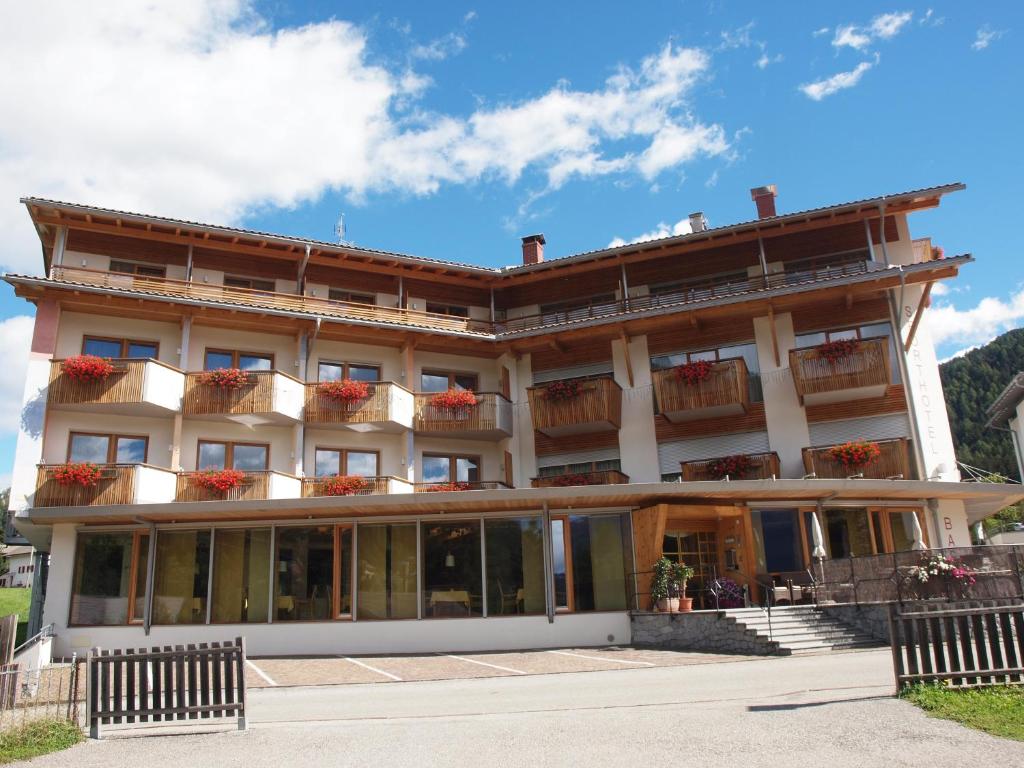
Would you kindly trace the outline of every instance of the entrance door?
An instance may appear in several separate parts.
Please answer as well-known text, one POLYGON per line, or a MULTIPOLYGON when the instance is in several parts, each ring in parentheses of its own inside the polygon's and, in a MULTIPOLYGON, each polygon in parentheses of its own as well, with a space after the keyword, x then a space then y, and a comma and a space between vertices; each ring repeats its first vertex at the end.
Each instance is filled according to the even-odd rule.
POLYGON ((686 596, 694 599, 694 608, 705 608, 710 606, 707 588, 717 575, 718 557, 718 537, 716 531, 667 530, 665 534, 663 545, 663 556, 674 562, 682 562, 694 569, 694 575, 687 583, 686 596))
POLYGON ((801 551, 802 544, 798 518, 796 510, 754 510, 751 514, 757 548, 758 562, 758 571, 762 573, 777 574, 802 571, 804 567, 801 551))

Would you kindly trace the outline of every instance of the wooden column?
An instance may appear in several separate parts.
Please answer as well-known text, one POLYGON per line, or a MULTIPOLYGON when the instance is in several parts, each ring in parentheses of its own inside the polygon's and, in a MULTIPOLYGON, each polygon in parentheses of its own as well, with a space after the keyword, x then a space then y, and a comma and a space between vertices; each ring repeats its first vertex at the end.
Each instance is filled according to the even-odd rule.
POLYGON ((651 570, 655 561, 661 557, 667 516, 667 505, 661 504, 639 509, 632 514, 634 544, 636 556, 637 609, 648 610, 653 607, 650 602, 650 592, 652 577, 651 570))

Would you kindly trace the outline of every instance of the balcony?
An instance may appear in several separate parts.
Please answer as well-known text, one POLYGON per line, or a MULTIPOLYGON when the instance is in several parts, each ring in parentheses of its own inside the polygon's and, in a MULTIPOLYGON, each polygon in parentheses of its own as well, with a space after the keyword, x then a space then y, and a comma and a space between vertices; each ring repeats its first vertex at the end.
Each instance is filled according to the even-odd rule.
POLYGON ((505 482, 499 481, 456 481, 452 482, 430 483, 423 482, 413 483, 415 493, 432 492, 455 492, 481 490, 497 490, 511 488, 505 482))
POLYGON ((90 381, 76 380, 63 372, 64 360, 52 360, 47 397, 48 406, 56 410, 87 410, 92 412, 140 416, 163 416, 180 411, 184 386, 184 373, 159 361, 148 359, 111 359, 115 371, 105 379, 90 381))
POLYGON ((415 393, 414 430, 420 434, 442 435, 453 438, 497 440, 512 436, 512 407, 510 401, 499 393, 476 393, 477 405, 464 407, 448 407, 435 405, 431 402, 437 393, 415 393))
POLYGON ((195 478, 202 472, 181 472, 177 474, 175 501, 184 502, 207 501, 237 501, 299 498, 302 491, 301 482, 298 477, 275 471, 245 471, 245 477, 240 486, 224 492, 210 490, 196 483, 195 478))
POLYGON ((546 396, 548 385, 542 384, 528 388, 528 397, 534 429, 550 437, 558 437, 619 429, 621 425, 622 388, 609 376, 582 380, 582 391, 570 399, 551 399, 546 396))
POLYGON ((319 381, 305 384, 305 421, 309 424, 336 426, 360 432, 366 431, 399 432, 412 427, 415 407, 414 394, 393 382, 379 382, 369 383, 370 394, 367 398, 350 403, 329 398, 318 392, 319 381))
POLYGON ((173 501, 175 494, 175 472, 143 464, 106 464, 98 465, 101 475, 96 486, 83 486, 76 483, 63 485, 54 478, 55 471, 64 465, 39 465, 37 479, 37 489, 34 496, 33 507, 83 506, 98 506, 128 504, 163 503, 173 501))
POLYGON ((543 477, 536 477, 531 479, 531 487, 536 488, 571 487, 593 485, 629 484, 629 476, 618 470, 600 470, 596 471, 577 473, 567 473, 562 475, 543 477))
POLYGON ((749 407, 749 389, 747 368, 743 359, 733 358, 714 363, 707 378, 691 383, 679 377, 675 368, 652 372, 653 387, 659 411, 668 420, 675 423, 742 414, 746 413, 749 407))
POLYGON ((185 374, 183 412, 185 416, 209 419, 228 419, 250 426, 265 424, 289 424, 301 420, 304 398, 304 384, 298 380, 278 371, 247 371, 248 383, 240 388, 224 388, 202 383, 203 372, 192 372, 185 374))
MULTIPOLYGON (((778 478, 780 474, 780 463, 778 455, 773 452, 768 453, 746 454, 749 464, 745 470, 738 474, 733 474, 728 476, 730 480, 749 480, 778 478)), ((681 462, 682 480, 686 482, 717 481, 725 479, 720 462, 731 457, 717 457, 713 458, 685 462, 681 462)))
POLYGON ((871 479, 912 479, 907 439, 895 439, 874 441, 879 447, 881 454, 877 460, 866 465, 854 468, 844 465, 831 457, 831 450, 834 446, 805 447, 802 452, 805 471, 819 478, 840 479, 858 475, 871 479))
POLYGON ((830 360, 823 356, 818 348, 791 350, 789 354, 790 366, 798 395, 805 405, 816 405, 883 396, 891 380, 891 366, 889 352, 889 340, 885 337, 860 340, 851 354, 839 359, 830 360))
MULTIPOLYGON (((413 492, 413 484, 404 479, 392 476, 361 477, 365 484, 364 487, 350 495, 360 496, 409 493, 413 492)), ((306 498, 313 497, 324 497, 328 495, 324 491, 325 484, 330 478, 302 478, 302 497, 306 498)))

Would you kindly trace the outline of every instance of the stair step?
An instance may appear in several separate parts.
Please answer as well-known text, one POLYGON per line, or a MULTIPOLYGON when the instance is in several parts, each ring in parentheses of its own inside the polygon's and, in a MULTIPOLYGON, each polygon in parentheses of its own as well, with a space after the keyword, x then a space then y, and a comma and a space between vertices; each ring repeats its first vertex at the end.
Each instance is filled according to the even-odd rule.
POLYGON ((770 619, 766 611, 757 607, 725 610, 725 614, 748 633, 775 642, 778 655, 806 654, 851 651, 880 647, 884 644, 858 629, 820 611, 815 606, 807 605, 773 607, 770 619))

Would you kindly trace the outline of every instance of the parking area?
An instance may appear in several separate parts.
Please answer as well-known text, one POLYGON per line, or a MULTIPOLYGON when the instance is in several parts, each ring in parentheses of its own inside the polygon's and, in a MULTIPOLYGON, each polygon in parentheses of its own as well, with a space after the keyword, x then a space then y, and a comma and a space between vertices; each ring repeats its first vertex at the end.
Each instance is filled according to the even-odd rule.
POLYGON ((502 652, 368 656, 256 657, 248 660, 247 685, 256 688, 426 681, 601 671, 630 668, 669 667, 740 661, 755 657, 623 647, 568 648, 502 652))

